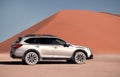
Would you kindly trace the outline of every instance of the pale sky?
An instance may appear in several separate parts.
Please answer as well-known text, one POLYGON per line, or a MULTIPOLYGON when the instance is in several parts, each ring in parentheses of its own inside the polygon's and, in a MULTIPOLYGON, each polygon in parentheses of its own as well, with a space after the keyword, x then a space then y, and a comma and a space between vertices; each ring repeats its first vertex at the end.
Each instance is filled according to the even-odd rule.
POLYGON ((120 15, 120 0, 0 0, 0 42, 4 41, 18 33, 32 26, 37 23, 54 14, 59 11, 64 10, 88 10, 100 12, 107 12, 111 13, 118 14, 120 15))

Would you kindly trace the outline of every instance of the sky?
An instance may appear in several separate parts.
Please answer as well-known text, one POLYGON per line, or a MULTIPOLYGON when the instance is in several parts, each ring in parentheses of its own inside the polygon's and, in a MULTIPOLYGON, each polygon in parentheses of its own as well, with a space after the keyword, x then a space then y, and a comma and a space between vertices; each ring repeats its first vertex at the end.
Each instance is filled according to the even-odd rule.
POLYGON ((2 42, 19 33, 39 22, 56 13, 62 10, 89 10, 97 12, 107 12, 111 13, 118 14, 120 15, 120 0, 0 0, 0 42, 2 42))

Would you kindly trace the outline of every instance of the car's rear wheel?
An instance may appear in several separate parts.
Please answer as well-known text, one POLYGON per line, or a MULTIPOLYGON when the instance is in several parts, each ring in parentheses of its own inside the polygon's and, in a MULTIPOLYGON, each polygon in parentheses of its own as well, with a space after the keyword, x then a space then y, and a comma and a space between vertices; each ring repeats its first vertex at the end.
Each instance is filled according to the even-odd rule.
POLYGON ((85 53, 81 52, 76 52, 73 57, 73 62, 77 64, 84 64, 86 61, 86 57, 85 53))
POLYGON ((39 60, 38 54, 34 52, 29 52, 24 55, 26 56, 24 56, 22 61, 28 65, 32 65, 36 64, 39 60))

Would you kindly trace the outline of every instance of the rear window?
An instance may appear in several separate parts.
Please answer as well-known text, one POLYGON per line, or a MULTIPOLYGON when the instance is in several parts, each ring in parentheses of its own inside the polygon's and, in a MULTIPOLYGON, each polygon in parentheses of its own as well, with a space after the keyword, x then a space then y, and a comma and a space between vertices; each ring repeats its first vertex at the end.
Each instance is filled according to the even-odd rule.
POLYGON ((51 44, 51 40, 48 38, 31 38, 24 41, 27 43, 32 44, 51 44))
POLYGON ((49 38, 39 38, 38 41, 39 44, 52 44, 52 40, 49 38))
POLYGON ((37 43, 41 44, 45 44, 56 45, 62 45, 66 44, 66 42, 62 40, 55 38, 39 38, 37 41, 37 43))
POLYGON ((19 43, 22 39, 20 36, 15 42, 15 43, 19 43))
POLYGON ((32 44, 36 44, 37 40, 36 38, 31 38, 24 41, 27 43, 32 44))

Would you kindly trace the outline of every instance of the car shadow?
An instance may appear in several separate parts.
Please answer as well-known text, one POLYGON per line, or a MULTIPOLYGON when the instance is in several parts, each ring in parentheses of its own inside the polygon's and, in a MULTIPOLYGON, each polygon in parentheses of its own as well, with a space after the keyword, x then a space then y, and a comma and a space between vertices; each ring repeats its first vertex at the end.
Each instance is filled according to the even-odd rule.
POLYGON ((65 61, 40 61, 36 64, 72 64, 74 63, 69 63, 65 61))
POLYGON ((23 61, 0 61, 0 65, 25 65, 21 62, 23 61))
MULTIPOLYGON (((65 61, 40 61, 36 64, 38 65, 43 64, 74 64, 72 63, 68 63, 65 61)), ((25 64, 21 61, 0 61, 0 65, 27 65, 25 64)))

